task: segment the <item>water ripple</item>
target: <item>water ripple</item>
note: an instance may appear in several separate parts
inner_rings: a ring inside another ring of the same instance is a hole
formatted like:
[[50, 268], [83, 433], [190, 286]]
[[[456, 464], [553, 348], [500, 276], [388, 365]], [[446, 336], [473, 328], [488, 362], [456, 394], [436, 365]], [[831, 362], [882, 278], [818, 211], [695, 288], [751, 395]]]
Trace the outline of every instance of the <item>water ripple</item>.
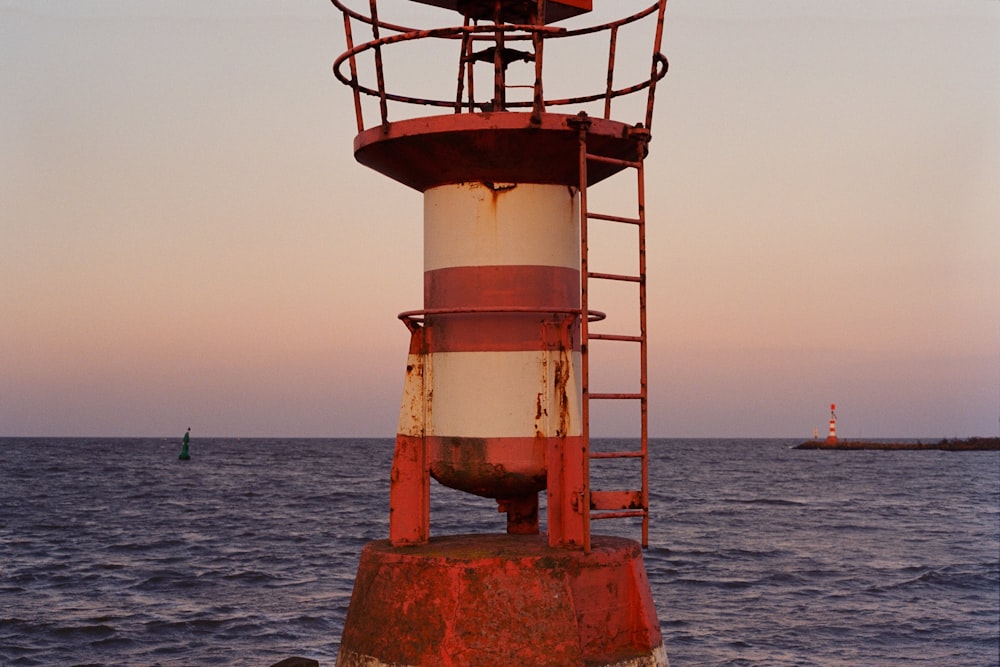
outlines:
[[[190, 463], [177, 463], [177, 442], [163, 439], [5, 440], [0, 484], [0, 660], [2, 665], [267, 665], [294, 654], [311, 657], [330, 667], [334, 661], [362, 546], [387, 534], [391, 440], [195, 440]], [[996, 665], [1000, 642], [1000, 455], [994, 453], [885, 452], [846, 456], [789, 449], [789, 441], [671, 440], [651, 442], [651, 547], [643, 555], [672, 665], [797, 666]], [[431, 501], [432, 533], [503, 531], [504, 520], [493, 501], [433, 486]], [[624, 522], [616, 529], [636, 538], [636, 526]], [[104, 453], [104, 465], [92, 465], [96, 448]]]

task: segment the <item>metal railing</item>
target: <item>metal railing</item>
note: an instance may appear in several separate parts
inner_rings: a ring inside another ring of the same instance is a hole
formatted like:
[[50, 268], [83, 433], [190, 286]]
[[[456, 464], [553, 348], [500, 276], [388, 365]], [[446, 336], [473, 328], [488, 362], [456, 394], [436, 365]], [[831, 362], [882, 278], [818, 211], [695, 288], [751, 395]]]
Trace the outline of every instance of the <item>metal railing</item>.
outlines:
[[[369, 0], [368, 15], [350, 9], [343, 0], [330, 0], [342, 12], [347, 48], [333, 63], [334, 76], [353, 90], [358, 132], [367, 130], [362, 103], [363, 95], [378, 99], [380, 125], [387, 129], [390, 123], [390, 103], [447, 108], [456, 113], [531, 110], [533, 120], [552, 107], [562, 107], [603, 101], [603, 118], [611, 119], [612, 100], [646, 91], [645, 115], [642, 124], [647, 128], [651, 127], [656, 84], [667, 74], [668, 61], [660, 51], [666, 0], [661, 0], [638, 12], [613, 21], [582, 28], [570, 29], [544, 24], [544, 0], [538, 0], [536, 23], [524, 24], [503, 23], [498, 20], [484, 24], [466, 18], [463, 25], [430, 29], [416, 29], [383, 21], [379, 17], [377, 0]], [[448, 40], [460, 42], [458, 69], [454, 96], [448, 99], [404, 95], [387, 89], [383, 50], [419, 40]], [[607, 33], [607, 63], [604, 89], [561, 98], [545, 98], [542, 76], [545, 42]], [[645, 79], [621, 86], [615, 86], [616, 54], [620, 29], [646, 19], [655, 20], [649, 75]], [[535, 76], [530, 100], [508, 100], [506, 93], [510, 88], [526, 86], [509, 86], [506, 79], [507, 65], [517, 60], [534, 63]], [[493, 84], [490, 99], [477, 99], [475, 92], [474, 67], [478, 62], [493, 66]], [[359, 77], [358, 59], [369, 54], [374, 62], [375, 82], [362, 82]], [[356, 25], [368, 26], [373, 38], [356, 44], [354, 34]], [[532, 51], [519, 51], [512, 46], [531, 42]], [[476, 45], [489, 44], [488, 48], [477, 51]]]

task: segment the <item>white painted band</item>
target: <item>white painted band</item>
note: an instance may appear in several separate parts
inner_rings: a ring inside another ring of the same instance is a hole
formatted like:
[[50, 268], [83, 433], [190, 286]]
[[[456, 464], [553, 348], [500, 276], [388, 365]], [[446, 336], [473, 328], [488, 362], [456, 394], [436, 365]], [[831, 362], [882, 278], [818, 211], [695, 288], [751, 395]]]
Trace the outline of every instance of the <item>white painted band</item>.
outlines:
[[579, 199], [576, 193], [566, 186], [533, 184], [495, 184], [491, 187], [481, 183], [460, 183], [431, 188], [424, 193], [424, 271], [448, 267], [513, 265], [556, 266], [580, 269]]
[[578, 436], [582, 434], [580, 371], [580, 352], [540, 351], [514, 351], [510, 352], [444, 352], [427, 355], [409, 355], [408, 365], [414, 368], [422, 367], [422, 375], [410, 374], [404, 393], [398, 433], [410, 436], [480, 437], [485, 438], [551, 436], [561, 435]]

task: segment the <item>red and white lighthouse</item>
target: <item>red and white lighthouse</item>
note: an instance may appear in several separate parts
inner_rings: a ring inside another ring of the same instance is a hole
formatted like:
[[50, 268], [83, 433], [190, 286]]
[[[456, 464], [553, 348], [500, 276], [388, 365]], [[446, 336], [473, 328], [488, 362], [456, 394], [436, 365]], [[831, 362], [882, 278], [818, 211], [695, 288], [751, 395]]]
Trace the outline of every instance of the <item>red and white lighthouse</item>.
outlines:
[[[359, 131], [354, 143], [356, 160], [424, 194], [424, 307], [399, 315], [411, 333], [402, 404], [391, 475], [389, 539], [370, 543], [363, 550], [337, 662], [340, 667], [392, 665], [420, 666], [601, 665], [664, 666], [667, 659], [641, 556], [648, 529], [644, 161], [648, 148], [656, 82], [666, 74], [666, 59], [659, 53], [666, 0], [606, 23], [572, 28], [559, 26], [565, 19], [585, 20], [592, 0], [414, 0], [462, 20], [459, 26], [412, 29], [387, 21], [375, 0], [369, 0], [366, 14], [332, 0], [343, 16], [348, 48], [333, 65], [336, 76], [353, 90]], [[545, 45], [586, 36], [604, 39], [607, 56], [600, 89], [558, 99], [546, 96], [543, 75]], [[495, 500], [507, 517], [505, 534], [431, 536], [430, 481]], [[453, 77], [455, 94], [447, 99], [404, 95], [387, 87], [389, 51], [443, 43], [458, 56], [452, 63], [411, 55], [429, 77]], [[590, 404], [596, 400], [637, 402], [641, 436], [634, 451], [595, 451], [590, 446]], [[589, 262], [589, 225], [596, 221], [638, 229], [637, 272], [627, 275], [594, 271]], [[597, 342], [636, 346], [640, 352], [634, 392], [600, 392], [590, 389], [590, 357]], [[611, 281], [634, 286], [637, 293], [639, 331], [616, 333], [590, 327], [605, 316], [589, 306], [592, 281]], [[648, 76], [621, 85], [615, 83], [618, 32], [646, 24], [651, 41]], [[588, 187], [622, 173], [635, 174], [635, 209], [627, 214], [597, 213], [589, 208]], [[591, 464], [606, 459], [634, 459], [638, 467], [634, 488], [604, 491], [590, 488]], [[592, 520], [633, 517], [641, 522], [642, 542], [590, 533]], [[639, 122], [631, 125], [610, 118], [613, 100], [644, 95]], [[556, 109], [589, 105], [599, 112], [558, 113]], [[539, 492], [548, 495], [545, 522], [539, 515]], [[355, 43], [360, 30], [373, 35], [370, 41]], [[373, 123], [366, 122], [367, 105], [375, 108]], [[529, 84], [514, 85], [518, 72]]]
[[829, 431], [826, 440], [826, 444], [838, 444], [838, 439], [836, 433], [836, 421], [835, 404], [831, 403], [830, 408]]

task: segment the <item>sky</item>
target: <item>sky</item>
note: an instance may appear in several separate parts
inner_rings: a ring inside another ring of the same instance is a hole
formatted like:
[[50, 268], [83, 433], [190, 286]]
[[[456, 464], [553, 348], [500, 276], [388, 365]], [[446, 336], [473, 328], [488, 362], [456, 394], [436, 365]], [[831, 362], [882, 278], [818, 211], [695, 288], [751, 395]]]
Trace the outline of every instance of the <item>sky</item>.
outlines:
[[[355, 163], [351, 144], [357, 130], [350, 93], [330, 72], [344, 45], [342, 18], [329, 3], [318, 0], [2, 0], [0, 4], [0, 412], [0, 436], [177, 436], [302, 437], [392, 437], [397, 425], [408, 337], [395, 314], [422, 306], [422, 195]], [[650, 433], [658, 437], [806, 437], [825, 432], [830, 403], [836, 403], [840, 437], [957, 437], [997, 435], [1000, 421], [1000, 2], [991, 0], [669, 0], [663, 48], [671, 67], [657, 92], [647, 177]], [[399, 0], [382, 2], [383, 20], [453, 25], [449, 13]], [[442, 72], [453, 78], [453, 62], [401, 62], [393, 76], [420, 91]], [[596, 435], [631, 434], [636, 419], [609, 414], [591, 426]], [[625, 250], [611, 238], [603, 249], [613, 258]], [[609, 183], [607, 200], [627, 196]]]

